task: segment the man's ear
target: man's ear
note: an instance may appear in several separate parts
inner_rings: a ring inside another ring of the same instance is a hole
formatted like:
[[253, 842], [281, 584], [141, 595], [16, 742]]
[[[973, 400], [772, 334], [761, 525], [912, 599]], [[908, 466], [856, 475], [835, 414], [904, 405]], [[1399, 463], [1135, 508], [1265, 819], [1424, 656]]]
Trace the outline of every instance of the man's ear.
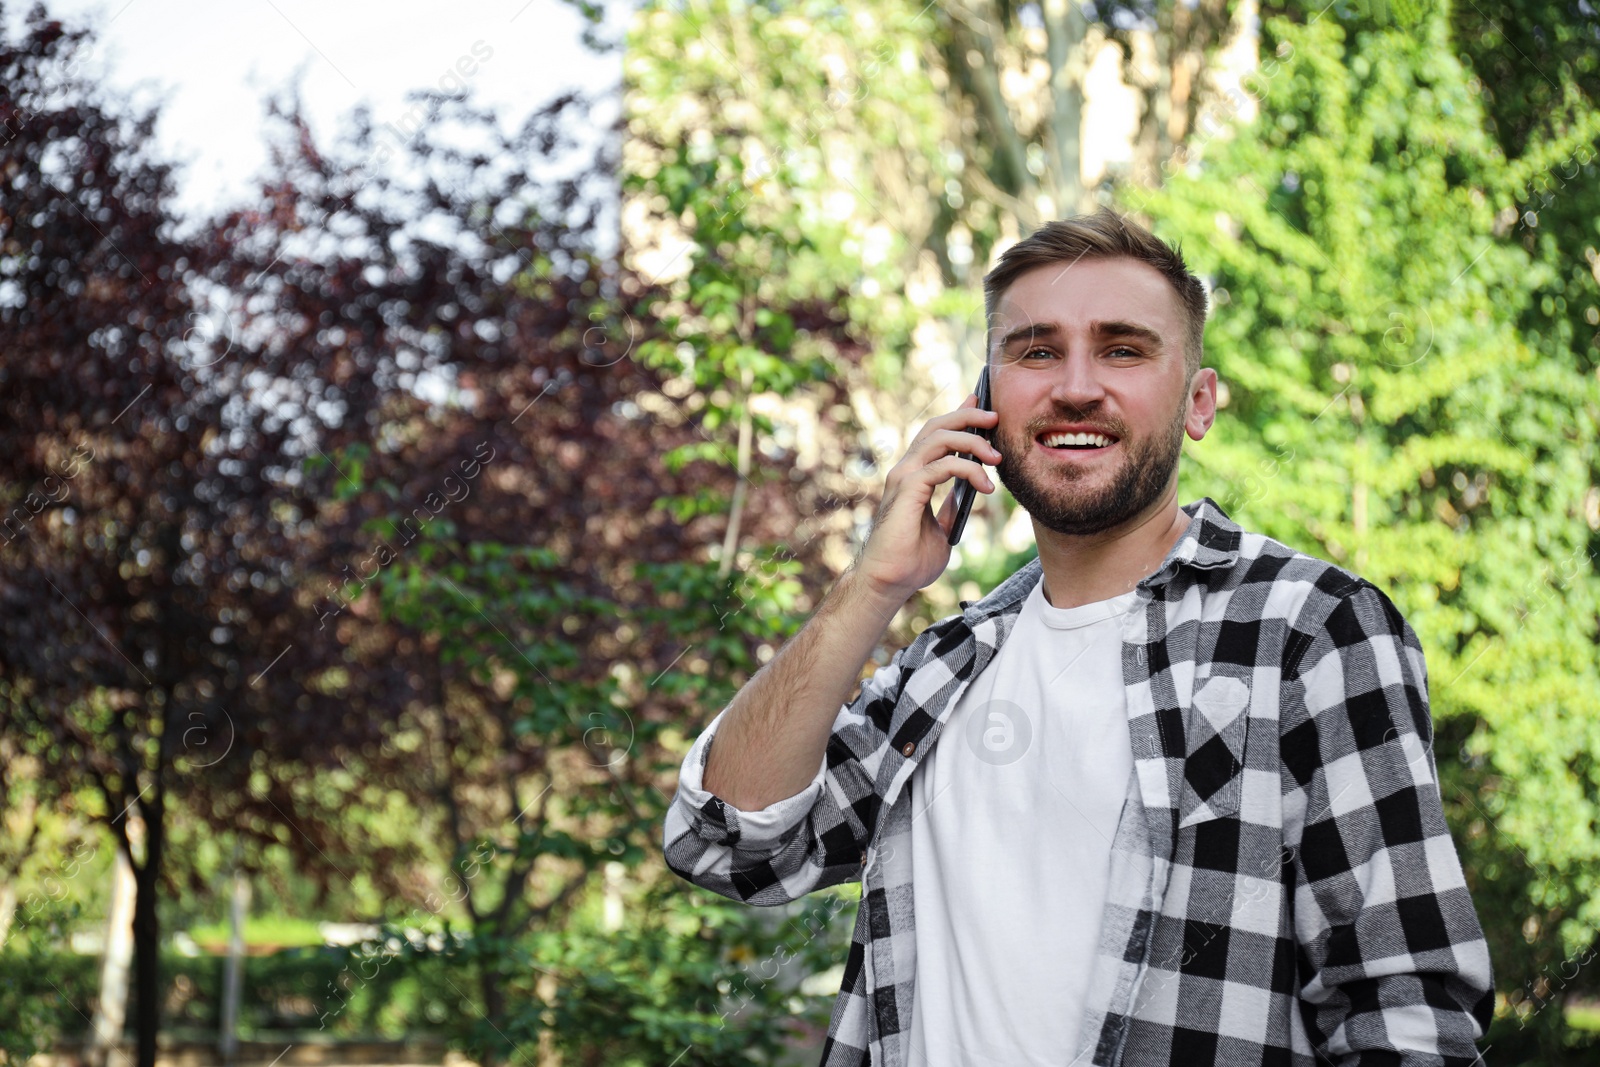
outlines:
[[1191, 379], [1186, 404], [1185, 429], [1191, 440], [1200, 441], [1215, 421], [1217, 406], [1217, 374], [1213, 368], [1199, 368]]

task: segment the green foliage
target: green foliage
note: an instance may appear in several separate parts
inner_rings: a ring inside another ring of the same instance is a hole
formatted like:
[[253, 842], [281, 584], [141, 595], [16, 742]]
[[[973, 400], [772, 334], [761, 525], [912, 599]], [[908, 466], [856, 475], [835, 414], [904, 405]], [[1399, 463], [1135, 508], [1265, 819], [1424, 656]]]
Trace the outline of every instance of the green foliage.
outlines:
[[753, 672], [759, 666], [752, 654], [752, 643], [780, 641], [795, 632], [805, 619], [800, 609], [800, 566], [784, 545], [761, 548], [751, 565], [723, 577], [712, 563], [692, 561], [637, 565], [634, 575], [648, 593], [635, 610], [640, 623], [659, 627], [679, 641], [701, 641], [707, 654], [719, 668], [703, 677], [674, 679], [670, 684], [692, 686], [697, 700], [707, 704], [725, 702], [738, 688], [727, 683]]
[[[796, 1033], [813, 1040], [826, 1024], [836, 989], [808, 994], [796, 989], [797, 976], [824, 971], [844, 959], [856, 903], [849, 892], [820, 894], [776, 912], [744, 906], [664, 878], [628, 904], [625, 923], [611, 930], [592, 912], [582, 916], [560, 935], [540, 939], [539, 962], [557, 981], [557, 994], [541, 1020], [554, 1033], [556, 1047], [569, 1062], [645, 1067], [671, 1062], [702, 1067], [771, 1064]], [[525, 1013], [513, 1022], [530, 1033], [535, 1022]]]
[[[486, 363], [532, 363], [546, 391], [503, 412], [525, 434], [503, 488], [428, 524], [371, 581], [381, 620], [356, 603], [368, 579], [340, 584], [338, 625], [362, 632], [343, 660], [309, 675], [306, 693], [348, 695], [379, 666], [358, 655], [380, 623], [404, 634], [404, 671], [429, 676], [381, 728], [384, 747], [287, 780], [277, 799], [339, 813], [372, 847], [333, 893], [353, 910], [388, 911], [373, 874], [405, 838], [419, 839], [450, 887], [423, 927], [466, 915], [471, 936], [427, 943], [389, 927], [381, 941], [343, 951], [314, 948], [247, 960], [245, 1033], [282, 1025], [380, 1037], [438, 1026], [476, 1056], [519, 1059], [548, 1044], [578, 1064], [770, 1064], [798, 1024], [815, 1043], [833, 994], [794, 986], [843, 960], [854, 904], [850, 888], [770, 911], [733, 904], [666, 875], [657, 859], [662, 803], [690, 736], [800, 626], [825, 575], [782, 508], [859, 455], [850, 414], [818, 421], [826, 471], [785, 467], [781, 401], [843, 411], [840, 385], [882, 389], [880, 413], [916, 410], [925, 385], [904, 375], [914, 330], [940, 318], [959, 353], [975, 346], [975, 278], [990, 248], [1015, 231], [1023, 180], [972, 106], [983, 64], [1024, 75], [1036, 56], [1015, 44], [1030, 5], [998, 7], [1014, 56], [977, 56], [951, 12], [896, 1], [779, 4], [644, 4], [629, 36], [625, 218], [644, 208], [639, 238], [668, 250], [642, 277], [588, 278], [578, 300], [543, 239], [504, 290], [560, 315], [519, 335], [559, 338], [559, 351], [508, 349]], [[1600, 930], [1600, 678], [1597, 662], [1600, 440], [1600, 207], [1593, 10], [1558, 0], [1512, 8], [1355, 0], [1267, 19], [1256, 94], [1262, 118], [1233, 134], [1202, 121], [1186, 145], [1190, 163], [1157, 191], [1123, 190], [1216, 286], [1207, 350], [1229, 396], [1218, 426], [1188, 458], [1183, 498], [1209, 493], [1244, 524], [1347, 566], [1389, 591], [1422, 637], [1431, 666], [1436, 762], [1505, 999], [1490, 1042], [1499, 1061], [1579, 1062], [1589, 1038], [1563, 1030], [1560, 1000], [1600, 988], [1590, 963]], [[53, 1033], [78, 1033], [94, 987], [93, 960], [59, 953], [70, 900], [24, 893], [18, 935], [0, 958], [0, 1053], [24, 1059]], [[382, 509], [399, 505], [411, 462], [361, 440], [329, 442], [299, 472], [366, 534], [401, 540]], [[215, 1028], [221, 959], [167, 957], [165, 999], [180, 1027]], [[421, 332], [470, 344], [466, 311], [505, 276], [473, 273]], [[232, 869], [219, 838], [175, 810], [172, 846], [203, 874]], [[1032, 552], [965, 560], [945, 580], [989, 589]], [[551, 513], [510, 529], [469, 525], [520, 497]], [[450, 427], [420, 422], [375, 437], [416, 446]], [[630, 453], [603, 414], [638, 400]], [[342, 295], [365, 267], [352, 261], [325, 314], [349, 319]], [[316, 513], [283, 507], [272, 521], [311, 530]], [[91, 706], [84, 728], [105, 734], [110, 709]], [[614, 881], [609, 899], [583, 881], [601, 869]], [[485, 398], [526, 383], [483, 378]], [[186, 895], [166, 912], [212, 915]], [[640, 484], [606, 495], [631, 470], [647, 471]], [[67, 896], [92, 901], [86, 877]], [[577, 885], [568, 907], [551, 886]]]
[[746, 194], [746, 168], [735, 144], [712, 140], [705, 145], [677, 144], [650, 181], [634, 175], [624, 183], [630, 193], [663, 196], [670, 217], [688, 221], [687, 235], [694, 243], [690, 270], [680, 289], [680, 302], [664, 301], [657, 307], [664, 336], [640, 345], [640, 359], [645, 365], [684, 373], [697, 391], [708, 394], [720, 389], [737, 388], [739, 397], [730, 404], [710, 404], [700, 415], [707, 432], [743, 415], [747, 394], [771, 391], [786, 396], [807, 381], [827, 379], [829, 366], [814, 346], [805, 346], [785, 305], [800, 298], [834, 298], [815, 254], [817, 238], [799, 235], [790, 218], [774, 217]]
[[92, 999], [98, 986], [96, 960], [92, 957], [61, 954], [56, 944], [61, 934], [77, 925], [81, 909], [75, 900], [47, 900], [31, 915], [31, 921], [11, 933], [0, 953], [0, 1064], [27, 1063], [34, 1055], [48, 1050], [58, 1035], [76, 1031], [92, 1009]]
[[[423, 1029], [444, 1033], [446, 1021], [462, 1007], [460, 989], [472, 986], [469, 968], [439, 953], [403, 949], [404, 938], [396, 933], [388, 945], [338, 949], [319, 946], [244, 957], [239, 1024], [241, 1037], [248, 1040], [269, 1032], [296, 1031], [343, 1039], [390, 1039], [410, 1036]], [[8, 1057], [4, 1062], [20, 1062], [60, 1037], [85, 1037], [98, 993], [98, 957], [62, 951], [59, 945], [36, 939], [0, 954], [0, 1050]], [[162, 971], [168, 1025], [184, 1033], [214, 1036], [219, 1027], [225, 958], [209, 955], [194, 957], [170, 952], [163, 954]]]
[[[346, 948], [319, 947], [288, 950], [264, 957], [246, 957], [241, 1002], [240, 1035], [250, 1037], [266, 1030], [314, 1031], [331, 1038], [402, 1038], [424, 1031], [446, 1032], [449, 1019], [462, 1008], [461, 987], [471, 987], [470, 969], [445, 956], [416, 949], [427, 944], [421, 934], [390, 929], [382, 942]], [[189, 993], [179, 1015], [182, 1024], [213, 1032], [220, 1022], [223, 958], [203, 957], [176, 962], [173, 984]]]
[[938, 191], [960, 174], [960, 154], [944, 139], [952, 118], [922, 60], [922, 41], [934, 23], [922, 5], [893, 2], [848, 6], [812, 2], [780, 8], [722, 0], [709, 5], [645, 4], [633, 25], [625, 67], [630, 103], [631, 154], [623, 190], [649, 207], [651, 223], [688, 240], [687, 265], [665, 264], [675, 306], [662, 315], [666, 337], [640, 350], [644, 363], [684, 370], [707, 395], [723, 384], [785, 394], [828, 373], [812, 333], [841, 324], [885, 353], [902, 352], [921, 312], [905, 294], [921, 249], [915, 241], [935, 225]]
[[1188, 458], [1185, 497], [1209, 493], [1245, 525], [1352, 568], [1390, 593], [1420, 636], [1428, 657], [1437, 761], [1447, 808], [1491, 944], [1499, 986], [1547, 1055], [1561, 1056], [1560, 1012], [1534, 1010], [1524, 997], [1596, 987], [1596, 976], [1580, 969], [1552, 984], [1546, 970], [1593, 944], [1600, 931], [1600, 670], [1595, 653], [1600, 592], [1595, 484], [1600, 481], [1600, 386], [1569, 332], [1530, 333], [1530, 311], [1574, 283], [1556, 242], [1528, 243], [1509, 230], [1530, 169], [1594, 146], [1600, 115], [1586, 113], [1557, 138], [1509, 163], [1488, 131], [1480, 92], [1452, 44], [1447, 14], [1436, 11], [1408, 30], [1390, 25], [1348, 32], [1332, 16], [1304, 24], [1269, 20], [1262, 52], [1275, 56], [1248, 86], [1262, 98], [1259, 121], [1195, 145], [1200, 159], [1157, 191], [1127, 194], [1216, 286], [1206, 354], [1226, 388], [1228, 402], [1211, 434]]

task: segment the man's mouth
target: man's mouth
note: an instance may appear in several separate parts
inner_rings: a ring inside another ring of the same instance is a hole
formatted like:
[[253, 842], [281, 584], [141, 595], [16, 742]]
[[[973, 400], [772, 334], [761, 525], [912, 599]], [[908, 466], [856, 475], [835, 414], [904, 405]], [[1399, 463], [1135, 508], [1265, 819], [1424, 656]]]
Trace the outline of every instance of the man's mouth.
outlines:
[[1105, 448], [1115, 444], [1117, 439], [1105, 434], [1094, 432], [1076, 432], [1074, 433], [1047, 433], [1039, 436], [1038, 441], [1047, 448], [1084, 451]]

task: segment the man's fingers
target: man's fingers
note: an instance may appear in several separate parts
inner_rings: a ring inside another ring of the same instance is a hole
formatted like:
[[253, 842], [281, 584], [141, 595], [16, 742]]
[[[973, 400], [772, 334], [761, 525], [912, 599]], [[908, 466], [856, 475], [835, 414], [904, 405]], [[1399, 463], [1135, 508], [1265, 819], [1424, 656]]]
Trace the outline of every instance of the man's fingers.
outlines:
[[994, 465], [1000, 462], [1002, 456], [997, 449], [976, 432], [954, 429], [939, 429], [931, 432], [913, 445], [904, 462], [914, 470], [925, 470], [935, 467], [945, 459], [954, 456], [971, 457], [984, 464]]
[[[969, 393], [958, 408], [929, 420], [885, 478], [885, 490], [862, 554], [862, 569], [885, 587], [910, 590], [921, 588], [936, 577], [949, 560], [948, 538], [955, 525], [958, 503], [954, 489], [964, 482], [976, 492], [992, 493], [997, 490], [982, 462], [998, 463], [999, 455], [983, 436], [992, 430], [999, 416], [978, 406], [977, 396]], [[931, 502], [940, 485], [956, 480], [935, 513]], [[927, 525], [931, 517], [938, 534]]]
[[992, 410], [978, 408], [975, 396], [969, 394], [958, 408], [928, 420], [914, 440], [913, 448], [916, 442], [939, 430], [993, 429], [999, 418]]
[[964, 479], [980, 492], [993, 492], [994, 485], [984, 468], [978, 463], [951, 453], [921, 468], [917, 475], [931, 488], [954, 477]]
[[939, 510], [936, 520], [943, 531], [948, 536], [953, 526], [955, 513], [955, 502], [956, 494], [954, 486], [946, 496]]

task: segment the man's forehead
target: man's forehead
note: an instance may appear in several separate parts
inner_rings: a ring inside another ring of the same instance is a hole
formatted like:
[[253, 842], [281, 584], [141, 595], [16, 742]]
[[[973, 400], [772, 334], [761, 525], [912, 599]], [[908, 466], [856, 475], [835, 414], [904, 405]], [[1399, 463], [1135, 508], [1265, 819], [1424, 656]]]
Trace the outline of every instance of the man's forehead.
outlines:
[[988, 334], [994, 342], [1025, 327], [1049, 325], [1075, 332], [1092, 332], [1095, 323], [1120, 322], [1141, 324], [1169, 339], [1181, 338], [1182, 312], [1177, 293], [1155, 267], [1129, 258], [1072, 261], [1039, 266], [1019, 276], [999, 298]]

